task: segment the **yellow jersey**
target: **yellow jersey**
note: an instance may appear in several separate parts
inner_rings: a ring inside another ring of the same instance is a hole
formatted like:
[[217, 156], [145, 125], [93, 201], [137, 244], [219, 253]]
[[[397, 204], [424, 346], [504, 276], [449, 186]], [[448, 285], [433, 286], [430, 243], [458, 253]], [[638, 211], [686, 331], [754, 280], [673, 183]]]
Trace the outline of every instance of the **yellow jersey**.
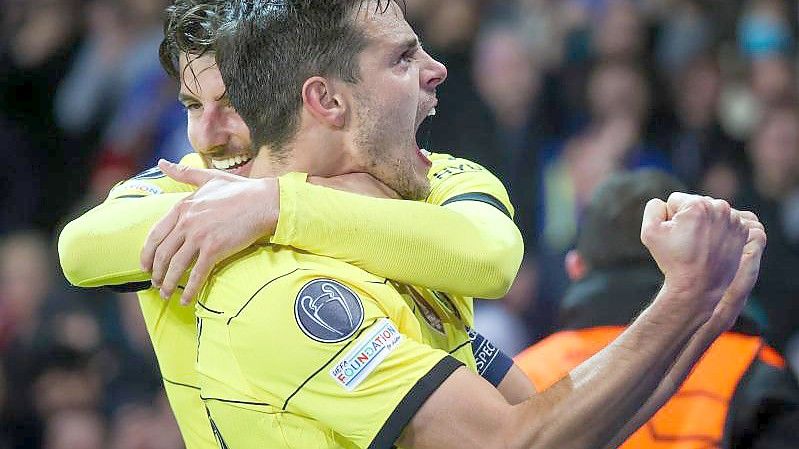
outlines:
[[[427, 208], [407, 215], [407, 209], [422, 206], [402, 201], [402, 214], [396, 215], [396, 200], [384, 200], [335, 191], [305, 183], [303, 177], [288, 175], [280, 179], [281, 213], [273, 243], [292, 246], [350, 261], [361, 267], [401, 281], [425, 282], [448, 291], [479, 292], [488, 296], [501, 296], [507, 282], [497, 279], [514, 277], [521, 255], [521, 240], [505, 230], [508, 223], [466, 223], [459, 215], [446, 225]], [[171, 180], [155, 167], [115, 187], [106, 202], [68, 225], [59, 238], [59, 253], [65, 274], [74, 285], [86, 287], [112, 286], [138, 292], [139, 300], [161, 370], [167, 395], [188, 449], [216, 448], [206, 413], [199, 396], [199, 385], [194, 365], [197, 355], [194, 310], [179, 305], [178, 294], [164, 302], [156, 290], [150, 288], [149, 275], [139, 267], [139, 253], [150, 228], [177, 203], [196, 188]], [[468, 331], [473, 322], [472, 298], [466, 296], [408, 287], [389, 280], [417, 318], [421, 340], [452, 355], [481, 374], [489, 363], [476, 364]], [[446, 155], [433, 155], [433, 166], [430, 172], [432, 192], [427, 201], [438, 206], [448, 201], [449, 207], [493, 207], [510, 216], [512, 209], [503, 186], [492, 174], [476, 164]], [[443, 238], [438, 234], [445, 234], [452, 242], [464, 241], [462, 252], [442, 261]], [[193, 153], [185, 157], [180, 164], [203, 167], [201, 158]], [[511, 257], [490, 251], [498, 246], [513, 249]], [[475, 226], [498, 231], [488, 234], [475, 234]], [[336, 221], [329, 218], [347, 210], [347, 216]], [[389, 223], [377, 223], [394, 213]], [[500, 266], [505, 273], [497, 277], [496, 266]], [[359, 254], [358, 260], [351, 260], [353, 251]], [[390, 235], [391, 239], [380, 239], [380, 235]], [[478, 359], [485, 359], [484, 349]], [[353, 238], [360, 244], [352, 247]], [[307, 226], [315, 221], [320, 226]]]
[[423, 326], [412, 311], [417, 304], [400, 295], [390, 282], [341, 261], [274, 245], [251, 248], [218, 268], [201, 293], [196, 310], [198, 321], [198, 368], [203, 397], [220, 447], [285, 449], [340, 448], [391, 448], [416, 411], [449, 375], [462, 364], [446, 352], [424, 343]]

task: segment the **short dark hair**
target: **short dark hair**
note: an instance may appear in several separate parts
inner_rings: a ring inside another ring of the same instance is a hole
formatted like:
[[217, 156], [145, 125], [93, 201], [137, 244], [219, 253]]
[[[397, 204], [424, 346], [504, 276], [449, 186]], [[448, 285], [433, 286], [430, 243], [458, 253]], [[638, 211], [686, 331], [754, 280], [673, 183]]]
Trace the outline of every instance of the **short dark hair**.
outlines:
[[[348, 83], [357, 83], [361, 77], [358, 56], [368, 44], [367, 37], [354, 20], [367, 0], [290, 0], [270, 1], [232, 0], [228, 19], [220, 31], [217, 42], [217, 61], [232, 104], [249, 128], [255, 149], [269, 145], [275, 157], [280, 157], [297, 132], [302, 101], [301, 89], [307, 79], [314, 76], [335, 77]], [[378, 12], [385, 12], [394, 0], [372, 0]]]
[[644, 209], [650, 199], [659, 198], [665, 201], [672, 192], [685, 191], [685, 186], [676, 178], [664, 172], [651, 169], [644, 169], [612, 176], [598, 188], [584, 213], [577, 240], [577, 249], [592, 269], [600, 269], [646, 263], [654, 263], [648, 251], [640, 241], [640, 234]]
[[215, 53], [217, 32], [224, 16], [223, 11], [227, 1], [223, 0], [176, 0], [165, 9], [164, 28], [164, 37], [159, 48], [159, 58], [162, 66], [168, 75], [179, 82], [180, 78], [179, 67], [179, 58], [182, 53], [195, 58]]

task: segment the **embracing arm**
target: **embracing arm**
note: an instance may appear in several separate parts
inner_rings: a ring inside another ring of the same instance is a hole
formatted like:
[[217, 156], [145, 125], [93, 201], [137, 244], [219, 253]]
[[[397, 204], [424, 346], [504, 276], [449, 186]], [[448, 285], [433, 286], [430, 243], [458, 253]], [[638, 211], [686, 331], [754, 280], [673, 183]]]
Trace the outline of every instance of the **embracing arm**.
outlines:
[[[375, 187], [378, 182], [366, 174], [352, 174], [327, 179], [315, 178], [314, 182], [382, 197], [376, 198], [337, 190], [307, 183], [305, 175], [292, 173], [279, 178], [249, 179], [212, 170], [182, 169], [164, 161], [159, 165], [171, 178], [200, 187], [190, 203], [175, 209], [154, 228], [142, 252], [142, 265], [152, 269], [152, 280], [162, 285], [162, 292], [168, 296], [192, 260], [196, 261], [182, 298], [186, 303], [195, 295], [215, 264], [266, 236], [272, 236], [271, 242], [347, 261], [375, 274], [401, 282], [465, 296], [495, 298], [505, 295], [515, 277], [524, 251], [521, 235], [511, 218], [512, 209], [503, 186], [493, 175], [476, 165], [467, 165], [457, 158], [442, 165], [445, 175], [435, 178], [432, 194], [426, 203], [387, 199], [385, 191]], [[155, 251], [163, 251], [163, 260], [155, 260]], [[220, 223], [226, 220], [226, 226], [209, 226], [209, 222]]]
[[75, 286], [84, 287], [96, 287], [134, 283], [149, 281], [150, 275], [141, 268], [139, 254], [151, 227], [156, 223], [176, 204], [186, 197], [189, 193], [174, 193], [131, 199], [121, 199], [111, 200], [98, 206], [66, 225], [59, 237], [58, 249], [61, 266], [68, 281]]
[[[149, 282], [151, 275], [142, 269], [139, 254], [151, 227], [194, 190], [192, 186], [177, 182], [167, 177], [158, 168], [153, 168], [115, 186], [104, 203], [87, 212], [71, 222], [61, 231], [58, 243], [59, 258], [64, 273], [69, 282], [80, 287], [117, 286], [127, 284]], [[194, 153], [183, 158], [181, 163], [190, 166], [202, 166], [202, 160]]]
[[520, 232], [511, 219], [495, 205], [480, 201], [457, 201], [441, 206], [418, 202], [367, 197], [308, 184], [291, 177], [281, 177], [280, 182], [280, 217], [272, 242], [347, 261], [375, 274], [401, 282], [466, 296], [494, 298], [503, 296], [510, 287], [521, 263], [523, 244]]
[[[666, 276], [664, 287], [649, 308], [616, 340], [552, 387], [514, 408], [500, 404], [471, 384], [465, 373], [456, 373], [425, 403], [406, 430], [402, 443], [413, 448], [454, 447], [445, 429], [459, 428], [459, 443], [468, 442], [464, 447], [493, 447], [534, 448], [543, 447], [590, 448], [611, 446], [620, 443], [631, 430], [630, 420], [647, 419], [656, 409], [659, 394], [664, 394], [685, 377], [706, 347], [733, 322], [742, 308], [756, 278], [765, 238], [761, 226], [738, 216], [723, 202], [673, 195], [668, 206], [655, 200], [647, 206], [642, 237]], [[448, 405], [454, 401], [459, 404], [458, 411]], [[477, 411], [484, 409], [491, 410], [487, 415]]]

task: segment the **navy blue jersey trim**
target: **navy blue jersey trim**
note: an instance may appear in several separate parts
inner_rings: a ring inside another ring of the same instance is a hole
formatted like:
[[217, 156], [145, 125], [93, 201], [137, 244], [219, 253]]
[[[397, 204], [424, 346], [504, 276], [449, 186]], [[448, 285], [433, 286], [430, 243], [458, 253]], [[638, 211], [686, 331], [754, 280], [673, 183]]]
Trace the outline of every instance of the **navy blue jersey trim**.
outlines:
[[116, 197], [112, 198], [112, 200], [121, 199], [135, 199], [142, 198], [150, 196], [151, 195], [139, 194], [131, 194], [129, 195], [123, 195]]
[[403, 431], [421, 407], [427, 400], [452, 373], [464, 364], [450, 356], [446, 356], [435, 365], [425, 376], [420, 379], [402, 400], [374, 438], [368, 449], [389, 449], [393, 447]]
[[486, 193], [476, 193], [465, 193], [448, 199], [442, 203], [442, 206], [453, 203], [463, 201], [476, 201], [488, 204], [496, 208], [508, 217], [512, 219], [511, 213], [503, 203], [495, 197]]
[[465, 346], [471, 344], [471, 340], [467, 340], [466, 342], [462, 343], [453, 349], [449, 351], [449, 354], [453, 354]]
[[214, 310], [207, 307], [202, 303], [198, 301], [197, 304], [203, 309], [207, 311], [218, 315], [223, 314], [223, 312]]
[[161, 378], [164, 382], [172, 385], [185, 387], [200, 391], [199, 390], [201, 389], [199, 387], [183, 383], [172, 381], [164, 377]]
[[152, 285], [150, 281], [144, 281], [140, 282], [136, 282], [117, 285], [109, 285], [105, 287], [115, 292], [122, 293], [132, 293], [146, 290], [151, 289]]
[[226, 403], [239, 404], [249, 405], [264, 406], [273, 406], [268, 403], [256, 402], [240, 401], [230, 400], [212, 397], [208, 397], [200, 396], [201, 400], [206, 401], [214, 401]]
[[222, 436], [217, 426], [210, 413], [210, 411], [206, 406], [206, 412], [208, 417], [212, 432], [220, 448], [221, 449], [229, 449], [229, 447]]
[[235, 315], [228, 319], [227, 324], [229, 326], [233, 319], [237, 318], [243, 311], [259, 293], [273, 282], [277, 280], [288, 276], [298, 271], [303, 271], [306, 269], [298, 268], [292, 271], [279, 276], [272, 279], [267, 282], [254, 293]]

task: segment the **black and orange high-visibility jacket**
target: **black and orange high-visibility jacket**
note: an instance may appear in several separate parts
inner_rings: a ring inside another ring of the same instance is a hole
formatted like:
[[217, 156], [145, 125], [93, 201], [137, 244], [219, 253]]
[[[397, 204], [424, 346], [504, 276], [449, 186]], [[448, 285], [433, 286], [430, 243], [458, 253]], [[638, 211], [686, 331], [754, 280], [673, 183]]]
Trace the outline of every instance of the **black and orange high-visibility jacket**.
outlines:
[[[770, 426], [799, 409], [799, 387], [780, 354], [765, 344], [753, 322], [744, 317], [710, 347], [675, 396], [622, 445], [621, 449], [678, 449], [799, 448], [799, 436], [782, 433], [775, 437]], [[595, 272], [571, 287], [561, 308], [559, 331], [524, 351], [515, 358], [515, 362], [530, 378], [539, 391], [544, 390], [562, 378], [572, 369], [602, 349], [618, 336], [656, 294], [662, 282], [662, 275], [653, 268], [628, 268]]]

